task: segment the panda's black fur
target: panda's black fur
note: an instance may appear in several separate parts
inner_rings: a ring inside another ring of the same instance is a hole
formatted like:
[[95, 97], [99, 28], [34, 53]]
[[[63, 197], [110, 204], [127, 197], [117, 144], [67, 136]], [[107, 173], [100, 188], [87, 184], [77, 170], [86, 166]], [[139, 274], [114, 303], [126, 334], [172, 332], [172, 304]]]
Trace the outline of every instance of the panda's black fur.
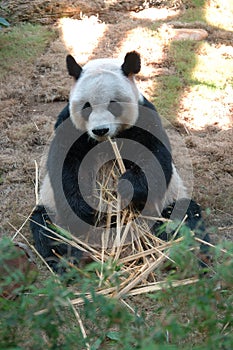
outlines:
[[[85, 156], [98, 144], [98, 140], [92, 139], [87, 132], [82, 132], [76, 128], [70, 117], [70, 108], [69, 102], [59, 115], [55, 124], [55, 134], [49, 150], [47, 162], [47, 170], [56, 208], [49, 209], [40, 203], [31, 216], [31, 229], [37, 250], [54, 270], [58, 270], [57, 259], [53, 252], [53, 249], [59, 255], [73, 256], [74, 260], [79, 260], [82, 255], [80, 251], [65, 244], [56, 244], [53, 239], [53, 234], [45, 229], [46, 221], [51, 221], [52, 216], [55, 212], [60, 225], [74, 234], [86, 233], [88, 225], [96, 225], [96, 212], [82, 197], [77, 179], [80, 166]], [[151, 171], [151, 166], [154, 156], [160, 165], [165, 179], [164, 184], [155, 181], [153, 191], [158, 197], [159, 202], [164, 195], [170, 184], [174, 169], [172, 160], [170, 143], [154, 105], [142, 95], [138, 103], [139, 115], [136, 124], [118, 132], [114, 137], [133, 141], [142, 145], [152, 153], [151, 158], [142, 159], [147, 173]], [[148, 199], [148, 184], [144, 173], [139, 166], [128, 160], [124, 160], [126, 171], [121, 178], [130, 181], [134, 190], [132, 202], [137, 210], [141, 211]], [[204, 224], [202, 219], [200, 206], [192, 200], [187, 205], [187, 225], [194, 231], [197, 227], [200, 232], [205, 232]], [[140, 69], [139, 63], [135, 64], [135, 57], [129, 54], [127, 60], [127, 54], [122, 70], [126, 76], [137, 73]], [[68, 56], [68, 63], [72, 62], [68, 68], [69, 72], [77, 81], [81, 72], [73, 60], [72, 56]], [[167, 207], [162, 209], [161, 217], [170, 218], [171, 213], [177, 201], [170, 203]], [[119, 181], [118, 190], [123, 198], [128, 196], [126, 182]], [[169, 239], [166, 232], [160, 232], [160, 238], [165, 240]], [[155, 234], [161, 224], [157, 222], [152, 228]], [[186, 199], [179, 199], [182, 208]], [[76, 221], [72, 213], [76, 214], [81, 220]], [[139, 163], [144, 155], [138, 154]], [[70, 147], [70, 139], [76, 140]], [[124, 143], [120, 151], [124, 154]], [[208, 234], [204, 237], [208, 242]], [[59, 180], [62, 173], [62, 181]], [[95, 160], [93, 158], [93, 168]], [[145, 117], [145, 109], [147, 109]]]

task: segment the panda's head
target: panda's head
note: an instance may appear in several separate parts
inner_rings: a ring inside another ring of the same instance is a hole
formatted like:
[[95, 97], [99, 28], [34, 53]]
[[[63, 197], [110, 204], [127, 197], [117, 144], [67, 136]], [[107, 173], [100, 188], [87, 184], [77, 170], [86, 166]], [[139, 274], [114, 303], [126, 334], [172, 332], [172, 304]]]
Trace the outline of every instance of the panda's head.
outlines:
[[70, 94], [70, 113], [71, 119], [76, 128], [87, 132], [90, 137], [98, 141], [104, 140], [108, 137], [114, 137], [120, 131], [130, 127], [136, 123], [138, 116], [138, 108], [139, 92], [134, 81], [134, 75], [140, 71], [140, 57], [138, 53], [134, 51], [126, 54], [123, 63], [113, 59], [98, 59], [90, 61], [82, 68], [71, 55], [67, 55], [67, 68], [70, 75], [76, 80]]

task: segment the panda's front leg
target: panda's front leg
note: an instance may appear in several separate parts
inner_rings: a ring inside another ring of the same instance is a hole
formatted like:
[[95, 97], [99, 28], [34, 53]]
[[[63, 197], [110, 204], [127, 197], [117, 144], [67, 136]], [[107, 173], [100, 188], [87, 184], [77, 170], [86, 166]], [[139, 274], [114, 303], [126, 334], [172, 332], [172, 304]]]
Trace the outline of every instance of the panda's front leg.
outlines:
[[89, 229], [89, 225], [94, 226], [96, 221], [96, 210], [88, 204], [83, 196], [80, 191], [79, 184], [74, 180], [76, 179], [69, 178], [69, 181], [65, 181], [63, 188], [66, 200], [65, 201], [58, 199], [56, 195], [54, 196], [57, 200], [57, 208], [58, 216], [62, 226], [69, 228], [69, 231], [73, 233], [78, 235], [86, 233]]
[[132, 166], [120, 177], [118, 185], [118, 191], [121, 196], [122, 200], [127, 203], [131, 202], [136, 210], [141, 211], [145, 205], [147, 200], [148, 192], [148, 186], [146, 177], [144, 173], [141, 168], [136, 165]]
[[48, 265], [56, 272], [61, 273], [65, 271], [65, 268], [60, 265], [60, 260], [57, 256], [65, 256], [66, 258], [76, 264], [82, 257], [82, 252], [79, 250], [68, 245], [64, 243], [58, 243], [56, 240], [56, 236], [49, 230], [47, 225], [50, 219], [44, 206], [42, 205], [38, 205], [33, 212], [30, 218], [30, 228], [33, 235], [34, 241], [35, 246], [40, 255], [44, 258]]

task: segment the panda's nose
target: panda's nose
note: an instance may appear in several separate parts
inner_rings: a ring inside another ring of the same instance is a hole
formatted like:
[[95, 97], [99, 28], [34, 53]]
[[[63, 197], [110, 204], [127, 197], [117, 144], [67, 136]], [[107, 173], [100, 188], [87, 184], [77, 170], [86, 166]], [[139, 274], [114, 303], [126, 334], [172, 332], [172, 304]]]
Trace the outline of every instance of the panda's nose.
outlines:
[[94, 135], [98, 136], [102, 136], [106, 135], [109, 131], [109, 128], [99, 128], [97, 129], [93, 129], [92, 131]]

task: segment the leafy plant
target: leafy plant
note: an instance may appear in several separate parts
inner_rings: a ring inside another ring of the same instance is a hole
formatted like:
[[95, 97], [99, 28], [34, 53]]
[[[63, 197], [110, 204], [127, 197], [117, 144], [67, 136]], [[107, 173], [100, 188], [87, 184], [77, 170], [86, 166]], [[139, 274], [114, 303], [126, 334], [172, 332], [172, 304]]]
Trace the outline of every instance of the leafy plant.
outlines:
[[55, 31], [47, 28], [40, 25], [33, 25], [29, 23], [25, 23], [10, 27], [7, 31], [0, 31], [1, 50], [0, 55], [1, 65], [0, 70], [0, 74], [3, 78], [8, 74], [15, 71], [19, 67], [25, 68], [28, 64], [33, 63], [40, 54], [42, 54], [48, 43], [56, 37]]
[[[143, 350], [156, 349], [213, 349], [229, 349], [233, 347], [233, 298], [232, 294], [233, 278], [232, 272], [233, 264], [233, 245], [229, 243], [216, 247], [213, 252], [213, 264], [206, 275], [200, 274], [200, 268], [195, 261], [194, 255], [190, 256], [189, 248], [192, 239], [187, 231], [187, 239], [176, 246], [171, 253], [173, 259], [177, 261], [179, 268], [166, 272], [168, 284], [162, 291], [141, 296], [134, 306], [134, 299], [125, 298], [125, 306], [117, 299], [104, 297], [96, 292], [96, 283], [93, 279], [92, 269], [99, 269], [97, 265], [89, 265], [81, 271], [72, 269], [66, 274], [60, 277], [52, 275], [28, 286], [27, 293], [22, 287], [17, 289], [18, 298], [11, 300], [1, 298], [0, 307], [0, 349], [12, 348], [17, 349], [91, 349], [139, 349]], [[8, 261], [12, 253], [12, 241], [3, 238], [0, 242], [0, 250], [1, 264]], [[199, 281], [190, 285], [179, 287], [172, 287], [172, 281], [186, 276], [192, 270], [192, 274], [199, 275]], [[24, 277], [20, 272], [12, 271], [10, 275], [1, 276], [0, 283], [0, 291], [18, 275], [17, 280], [23, 281]], [[82, 306], [72, 306], [72, 302], [77, 299], [76, 292], [80, 293], [79, 298], [82, 302]], [[110, 266], [105, 266], [103, 270], [105, 274], [109, 274]], [[126, 304], [131, 305], [133, 312], [126, 308]]]

